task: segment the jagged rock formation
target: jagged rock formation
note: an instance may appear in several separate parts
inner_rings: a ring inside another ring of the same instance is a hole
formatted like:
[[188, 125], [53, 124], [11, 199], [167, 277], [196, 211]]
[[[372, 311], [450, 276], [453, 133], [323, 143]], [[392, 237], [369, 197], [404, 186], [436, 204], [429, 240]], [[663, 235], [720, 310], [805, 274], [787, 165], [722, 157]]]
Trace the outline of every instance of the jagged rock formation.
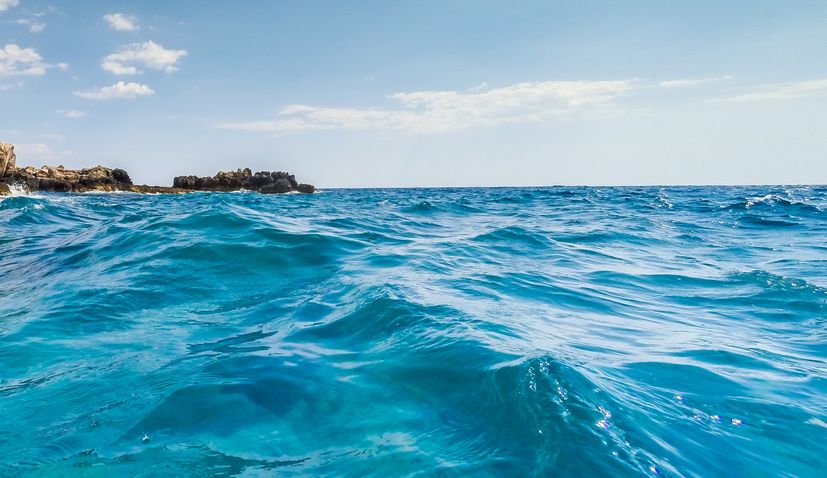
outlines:
[[308, 184], [299, 184], [293, 175], [282, 172], [259, 172], [253, 175], [250, 169], [240, 169], [236, 171], [220, 172], [213, 177], [180, 176], [175, 178], [173, 187], [134, 185], [127, 172], [122, 169], [114, 169], [101, 166], [77, 170], [67, 169], [61, 165], [56, 167], [46, 166], [39, 168], [30, 166], [17, 168], [13, 144], [0, 142], [0, 195], [10, 194], [9, 184], [19, 184], [31, 191], [64, 192], [108, 191], [126, 191], [142, 193], [186, 193], [196, 191], [233, 191], [244, 189], [266, 193], [283, 193], [295, 191], [306, 193], [315, 192], [315, 187]]
[[[62, 165], [57, 167], [45, 166], [39, 168], [31, 167], [17, 168], [15, 172], [2, 180], [7, 183], [19, 184], [31, 191], [61, 192], [116, 191], [125, 191], [141, 193], [185, 193], [190, 191], [167, 187], [140, 185], [134, 185], [126, 171], [122, 169], [113, 169], [100, 166], [78, 170], [65, 169]], [[0, 188], [0, 194], [9, 194], [7, 184], [5, 190]]]
[[11, 143], [0, 142], [0, 180], [3, 180], [6, 176], [15, 172], [16, 168], [16, 156], [14, 152], [14, 145], [10, 144]]
[[180, 176], [174, 178], [173, 187], [190, 190], [211, 191], [234, 191], [242, 189], [268, 194], [293, 192], [310, 193], [315, 192], [315, 186], [308, 184], [302, 184], [297, 182], [294, 175], [283, 172], [273, 172], [263, 171], [254, 173], [248, 168], [232, 171], [222, 171], [212, 177]]
[[21, 184], [31, 191], [70, 192], [131, 190], [133, 184], [127, 172], [121, 169], [112, 169], [101, 166], [86, 169], [76, 170], [66, 169], [62, 165], [57, 167], [47, 166], [37, 168], [30, 166], [22, 168], [18, 168], [4, 179], [6, 182]]

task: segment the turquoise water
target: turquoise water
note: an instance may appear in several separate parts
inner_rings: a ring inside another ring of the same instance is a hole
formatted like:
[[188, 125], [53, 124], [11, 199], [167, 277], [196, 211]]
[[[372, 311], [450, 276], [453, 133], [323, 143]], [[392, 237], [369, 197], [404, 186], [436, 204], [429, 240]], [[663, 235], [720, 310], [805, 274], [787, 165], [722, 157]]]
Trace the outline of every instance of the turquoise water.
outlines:
[[117, 194], [39, 195], [4, 198], [0, 207], [0, 476], [824, 476], [827, 454], [827, 187], [663, 188], [558, 188], [530, 189], [327, 190], [315, 195], [266, 196], [248, 193], [198, 193], [181, 196]]

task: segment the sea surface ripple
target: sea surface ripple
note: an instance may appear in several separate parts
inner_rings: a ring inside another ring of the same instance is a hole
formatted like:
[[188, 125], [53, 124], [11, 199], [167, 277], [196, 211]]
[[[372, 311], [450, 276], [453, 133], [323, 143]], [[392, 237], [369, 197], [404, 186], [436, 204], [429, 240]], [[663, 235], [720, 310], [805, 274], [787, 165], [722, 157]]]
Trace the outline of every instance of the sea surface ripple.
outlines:
[[827, 187], [687, 187], [328, 190], [312, 195], [269, 196], [250, 193], [22, 195], [0, 199], [0, 476], [26, 476], [822, 476], [827, 466]]

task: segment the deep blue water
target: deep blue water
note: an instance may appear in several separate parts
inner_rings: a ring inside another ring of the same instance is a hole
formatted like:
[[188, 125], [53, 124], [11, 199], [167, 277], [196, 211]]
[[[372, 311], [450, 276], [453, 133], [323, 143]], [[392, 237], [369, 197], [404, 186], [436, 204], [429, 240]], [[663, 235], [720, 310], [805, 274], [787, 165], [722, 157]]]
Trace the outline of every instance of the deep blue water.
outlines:
[[197, 193], [184, 196], [116, 194], [42, 195], [4, 198], [0, 207], [0, 476], [71, 476], [823, 476], [827, 465], [827, 187], [558, 188], [504, 189], [331, 190], [312, 195], [267, 196], [249, 193]]

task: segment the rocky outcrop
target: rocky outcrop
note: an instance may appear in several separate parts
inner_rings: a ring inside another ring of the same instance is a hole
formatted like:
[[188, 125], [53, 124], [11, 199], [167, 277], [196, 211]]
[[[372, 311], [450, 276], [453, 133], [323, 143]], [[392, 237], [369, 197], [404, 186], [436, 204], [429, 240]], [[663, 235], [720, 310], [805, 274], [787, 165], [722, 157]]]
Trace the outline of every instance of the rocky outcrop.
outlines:
[[86, 169], [76, 170], [66, 169], [62, 165], [57, 167], [45, 166], [39, 168], [31, 167], [17, 168], [15, 172], [3, 179], [7, 182], [21, 184], [31, 191], [68, 192], [103, 191], [113, 191], [130, 190], [133, 185], [128, 173], [122, 169], [112, 169], [101, 166]]
[[190, 190], [209, 191], [234, 191], [243, 189], [267, 194], [292, 192], [311, 193], [316, 192], [313, 185], [298, 183], [293, 175], [283, 172], [273, 172], [263, 171], [254, 173], [248, 168], [233, 171], [222, 171], [212, 177], [180, 176], [174, 178], [173, 187]]
[[234, 171], [220, 172], [213, 177], [182, 176], [174, 178], [173, 187], [134, 185], [128, 173], [122, 169], [114, 169], [101, 166], [77, 170], [67, 169], [62, 166], [43, 166], [39, 168], [30, 166], [17, 168], [13, 144], [0, 142], [0, 195], [10, 194], [9, 184], [18, 184], [30, 191], [64, 192], [111, 191], [126, 191], [142, 193], [186, 193], [196, 191], [234, 191], [244, 189], [266, 193], [284, 193], [296, 191], [304, 193], [315, 193], [315, 187], [308, 184], [299, 184], [293, 175], [282, 172], [258, 172], [254, 174], [248, 169]]
[[16, 171], [16, 156], [14, 152], [14, 145], [10, 144], [11, 143], [0, 142], [0, 180], [2, 180], [8, 175], [10, 175]]
[[58, 192], [121, 191], [156, 194], [169, 193], [187, 193], [192, 191], [178, 188], [143, 185], [134, 185], [128, 174], [125, 170], [117, 168], [113, 169], [101, 166], [77, 170], [66, 169], [62, 165], [57, 167], [45, 166], [39, 168], [31, 167], [17, 168], [14, 173], [0, 181], [0, 195], [9, 194], [8, 184], [18, 184], [30, 191]]

